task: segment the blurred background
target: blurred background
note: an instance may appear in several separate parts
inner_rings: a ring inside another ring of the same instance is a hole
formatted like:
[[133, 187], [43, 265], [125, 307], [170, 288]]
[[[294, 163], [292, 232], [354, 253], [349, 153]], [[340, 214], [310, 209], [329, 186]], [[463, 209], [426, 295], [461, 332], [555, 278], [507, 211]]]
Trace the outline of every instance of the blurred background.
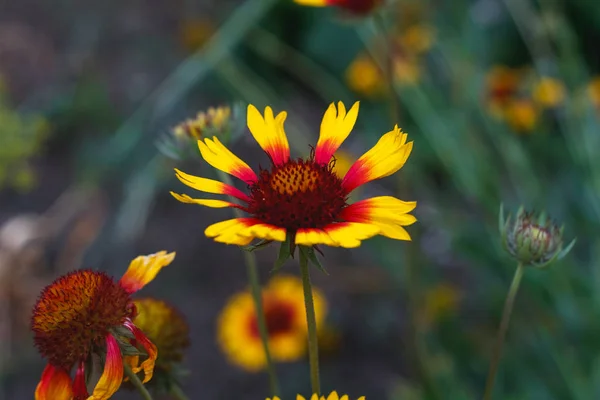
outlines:
[[[497, 225], [500, 203], [513, 212], [520, 206], [547, 211], [565, 228], [565, 241], [577, 236], [577, 245], [565, 259], [546, 270], [527, 270], [517, 301], [496, 386], [497, 399], [600, 399], [600, 159], [600, 77], [600, 4], [590, 0], [392, 0], [371, 15], [351, 15], [340, 7], [308, 8], [286, 0], [76, 1], [0, 1], [0, 399], [31, 399], [45, 363], [33, 346], [29, 325], [31, 309], [41, 289], [63, 273], [81, 267], [104, 270], [118, 278], [135, 256], [163, 250], [177, 251], [177, 258], [141, 293], [165, 299], [186, 315], [192, 340], [183, 362], [190, 375], [181, 384], [191, 399], [263, 399], [269, 394], [266, 373], [250, 373], [228, 362], [216, 342], [217, 318], [230, 296], [248, 286], [240, 249], [214, 243], [202, 233], [208, 224], [231, 217], [230, 212], [180, 204], [168, 194], [187, 191], [175, 178], [173, 168], [215, 179], [214, 170], [200, 159], [192, 141], [183, 140], [171, 128], [211, 106], [233, 106], [231, 149], [252, 166], [269, 164], [245, 127], [244, 103], [288, 111], [286, 127], [294, 156], [306, 155], [317, 140], [320, 119], [329, 103], [361, 101], [358, 123], [337, 157], [352, 163], [397, 122], [416, 144], [407, 165], [396, 175], [362, 187], [356, 198], [385, 194], [418, 201], [416, 224], [408, 228], [414, 241], [400, 242], [378, 237], [351, 251], [326, 247], [323, 262], [331, 276], [313, 270], [314, 282], [329, 303], [328, 336], [322, 340], [322, 387], [373, 400], [473, 399], [481, 396], [502, 307], [516, 265], [501, 248]], [[308, 392], [307, 358], [277, 366], [285, 397]], [[257, 251], [262, 283], [268, 281], [277, 248]], [[296, 261], [287, 263], [283, 271], [298, 275]], [[122, 392], [115, 399], [138, 398], [136, 393]]]

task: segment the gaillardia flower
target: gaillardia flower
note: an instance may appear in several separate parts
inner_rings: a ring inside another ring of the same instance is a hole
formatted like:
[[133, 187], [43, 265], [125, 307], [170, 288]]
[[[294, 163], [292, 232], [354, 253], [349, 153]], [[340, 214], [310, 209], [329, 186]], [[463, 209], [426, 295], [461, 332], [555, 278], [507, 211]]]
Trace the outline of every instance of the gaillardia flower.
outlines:
[[193, 203], [215, 208], [236, 207], [248, 213], [249, 217], [231, 219], [211, 225], [205, 231], [206, 236], [227, 244], [248, 245], [254, 238], [283, 242], [288, 235], [296, 245], [311, 246], [321, 244], [350, 248], [359, 246], [361, 241], [378, 234], [400, 240], [411, 240], [404, 227], [415, 222], [416, 218], [408, 213], [416, 207], [416, 202], [406, 202], [390, 196], [375, 197], [348, 204], [347, 200], [352, 191], [365, 183], [394, 174], [404, 165], [413, 148], [413, 142], [406, 142], [408, 136], [397, 127], [382, 136], [376, 145], [353, 163], [342, 179], [334, 171], [333, 155], [350, 133], [357, 119], [359, 107], [358, 101], [348, 112], [341, 101], [336, 108], [332, 103], [323, 117], [319, 139], [314, 150], [306, 159], [291, 159], [288, 142], [284, 129], [286, 111], [274, 116], [271, 107], [266, 107], [264, 116], [252, 105], [248, 105], [247, 122], [250, 132], [272, 161], [271, 169], [260, 169], [258, 175], [245, 163], [231, 152], [216, 138], [198, 141], [201, 155], [210, 165], [242, 180], [248, 187], [247, 193], [221, 182], [194, 176], [176, 170], [176, 175], [184, 184], [203, 192], [228, 195], [239, 200], [241, 204], [221, 200], [193, 198], [171, 192], [174, 197], [183, 203]]
[[155, 378], [149, 384], [157, 383], [164, 386], [165, 391], [169, 389], [169, 385], [172, 379], [176, 379], [176, 376], [172, 376], [175, 369], [182, 360], [186, 348], [190, 346], [189, 329], [185, 317], [176, 309], [164, 301], [157, 299], [148, 297], [134, 300], [134, 304], [137, 311], [137, 315], [133, 321], [138, 328], [143, 331], [156, 347], [158, 351], [158, 356], [156, 360], [154, 372]]
[[[271, 279], [262, 291], [264, 311], [268, 335], [269, 347], [272, 359], [276, 362], [291, 362], [299, 359], [305, 354], [307, 346], [307, 326], [302, 284], [301, 280], [293, 276], [279, 275]], [[258, 328], [257, 316], [251, 294], [248, 290], [235, 295], [230, 299], [220, 315], [218, 322], [218, 343], [231, 362], [251, 372], [259, 371], [266, 366], [266, 359]], [[313, 289], [313, 295], [317, 327], [321, 327], [326, 316], [327, 308], [325, 299], [319, 290]]]
[[[323, 396], [319, 397], [317, 394], [313, 394], [310, 398], [309, 400], [349, 400], [349, 396], [348, 395], [344, 395], [340, 397], [336, 391], [332, 391], [327, 397]], [[299, 395], [298, 394], [296, 400], [306, 400], [303, 396]], [[365, 396], [361, 396], [356, 400], [366, 400]], [[272, 400], [280, 400], [279, 397], [274, 397]], [[271, 400], [270, 398], [265, 399], [267, 400]]]
[[[34, 308], [31, 325], [34, 335], [34, 341], [40, 353], [49, 360], [35, 392], [35, 400], [107, 400], [120, 388], [123, 378], [123, 355], [135, 373], [144, 371], [144, 382], [151, 380], [157, 353], [156, 347], [132, 321], [135, 317], [136, 311], [131, 295], [153, 280], [160, 270], [171, 263], [176, 253], [161, 252], [135, 258], [122, 278], [117, 283], [104, 272], [89, 270], [77, 270], [60, 277], [43, 290]], [[86, 369], [90, 368], [93, 353], [105, 359], [104, 371], [90, 396], [87, 389]], [[147, 358], [139, 365], [139, 355], [143, 354], [136, 348], [144, 348]], [[70, 372], [76, 366], [75, 380], [71, 381]]]
[[293, 0], [298, 4], [306, 6], [318, 7], [333, 6], [341, 8], [354, 14], [361, 15], [369, 13], [382, 3], [382, 0]]
[[518, 211], [514, 219], [509, 215], [505, 221], [503, 208], [501, 206], [499, 218], [499, 227], [503, 246], [507, 252], [520, 263], [526, 266], [532, 266], [540, 268], [547, 266], [554, 261], [562, 259], [571, 249], [575, 242], [575, 238], [563, 249], [563, 235], [564, 227], [558, 227], [545, 213], [535, 214], [531, 212], [527, 212], [521, 207]]

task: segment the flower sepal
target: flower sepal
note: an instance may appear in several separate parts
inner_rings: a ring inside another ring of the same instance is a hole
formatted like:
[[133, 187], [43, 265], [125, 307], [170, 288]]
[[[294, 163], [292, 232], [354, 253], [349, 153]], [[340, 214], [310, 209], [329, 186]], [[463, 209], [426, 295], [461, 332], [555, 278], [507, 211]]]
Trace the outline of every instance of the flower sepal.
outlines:
[[255, 244], [253, 244], [245, 246], [241, 246], [242, 250], [249, 252], [251, 252], [265, 248], [273, 242], [273, 240], [263, 239], [261, 240]]
[[272, 274], [278, 272], [289, 258], [294, 258], [295, 249], [296, 247], [294, 235], [290, 233], [287, 233], [285, 241], [281, 243], [278, 256], [271, 271]]
[[309, 261], [312, 264], [316, 267], [322, 272], [327, 275], [329, 275], [329, 274], [317, 257], [315, 253], [315, 246], [300, 246], [300, 250]]

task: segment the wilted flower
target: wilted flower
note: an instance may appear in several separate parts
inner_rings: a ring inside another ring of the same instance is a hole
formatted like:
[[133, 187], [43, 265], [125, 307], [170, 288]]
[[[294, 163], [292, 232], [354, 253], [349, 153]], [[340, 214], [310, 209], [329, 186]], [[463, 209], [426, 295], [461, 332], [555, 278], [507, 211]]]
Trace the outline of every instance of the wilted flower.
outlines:
[[[305, 354], [307, 345], [307, 323], [304, 305], [303, 289], [301, 280], [293, 276], [283, 276], [275, 276], [263, 289], [262, 294], [269, 346], [272, 359], [277, 362], [286, 362], [298, 360]], [[249, 371], [257, 371], [263, 369], [266, 365], [266, 359], [258, 328], [258, 322], [252, 296], [248, 290], [235, 295], [230, 299], [219, 317], [218, 326], [218, 341], [223, 351], [231, 362]], [[327, 307], [325, 299], [319, 290], [313, 288], [313, 294], [317, 326], [321, 327], [325, 318]]]
[[190, 346], [189, 329], [184, 316], [176, 309], [164, 301], [149, 297], [137, 299], [133, 302], [137, 311], [137, 315], [133, 321], [136, 326], [147, 335], [157, 348], [158, 352], [154, 373], [155, 377], [149, 384], [153, 386], [160, 386], [164, 391], [168, 391], [172, 382], [177, 379], [176, 370], [183, 358], [185, 349]]
[[293, 0], [298, 4], [306, 6], [318, 7], [333, 6], [341, 8], [353, 14], [360, 15], [365, 15], [369, 13], [382, 3], [382, 0]]
[[[133, 322], [136, 311], [130, 296], [152, 280], [161, 269], [172, 262], [175, 253], [162, 252], [134, 259], [120, 281], [116, 282], [104, 272], [89, 270], [77, 270], [59, 278], [43, 290], [34, 308], [31, 324], [35, 343], [40, 353], [49, 360], [35, 392], [35, 400], [107, 400], [120, 388], [123, 378], [123, 356], [134, 372], [144, 371], [144, 382], [151, 380], [157, 353], [156, 347]], [[94, 353], [105, 359], [104, 371], [90, 396], [87, 390], [86, 374], [89, 370]], [[139, 365], [139, 356], [143, 354], [138, 348], [144, 348], [147, 358]], [[75, 380], [71, 381], [70, 372], [76, 366]]]
[[[339, 396], [336, 391], [333, 391], [326, 397], [322, 395], [320, 398], [316, 393], [312, 395], [309, 400], [349, 400], [349, 396], [347, 395]], [[296, 400], [306, 400], [303, 396], [299, 395], [297, 395]], [[361, 396], [356, 400], [366, 400], [365, 396]], [[272, 400], [280, 400], [279, 397], [274, 397]], [[267, 400], [271, 400], [270, 398], [265, 399]]]
[[503, 247], [520, 263], [526, 266], [532, 266], [540, 268], [547, 266], [554, 261], [562, 259], [571, 249], [575, 243], [575, 239], [563, 249], [563, 233], [564, 227], [559, 227], [542, 212], [538, 215], [531, 212], [527, 212], [521, 207], [518, 211], [513, 221], [510, 215], [505, 220], [504, 217], [503, 207], [500, 208], [499, 224]]
[[566, 90], [564, 84], [558, 79], [550, 77], [543, 77], [534, 85], [533, 92], [533, 99], [544, 108], [554, 108], [561, 104], [565, 100]]
[[212, 199], [197, 199], [171, 192], [176, 199], [184, 203], [198, 204], [214, 208], [234, 207], [246, 212], [251, 216], [221, 221], [206, 228], [205, 234], [218, 242], [246, 246], [254, 239], [283, 242], [290, 240], [292, 245], [311, 246], [320, 244], [350, 248], [359, 246], [363, 240], [379, 234], [397, 240], [410, 240], [410, 235], [403, 227], [415, 222], [416, 218], [408, 213], [416, 207], [416, 202], [406, 202], [391, 196], [375, 197], [348, 204], [349, 195], [357, 188], [371, 181], [391, 175], [401, 169], [412, 150], [413, 142], [407, 142], [407, 135], [397, 127], [383, 135], [375, 146], [355, 161], [342, 179], [333, 170], [332, 157], [350, 133], [358, 117], [358, 102], [347, 112], [343, 103], [339, 102], [337, 107], [331, 103], [323, 118], [319, 139], [314, 150], [306, 159], [291, 159], [289, 146], [284, 127], [286, 111], [275, 116], [270, 107], [266, 107], [263, 115], [252, 105], [248, 106], [247, 121], [250, 132], [269, 157], [272, 164], [270, 169], [260, 169], [258, 174], [223, 145], [217, 137], [198, 142], [202, 156], [210, 165], [238, 178], [245, 183], [248, 189], [247, 193], [225, 183], [192, 175], [176, 170], [176, 175], [183, 184], [202, 192], [228, 195], [239, 200], [242, 204]]

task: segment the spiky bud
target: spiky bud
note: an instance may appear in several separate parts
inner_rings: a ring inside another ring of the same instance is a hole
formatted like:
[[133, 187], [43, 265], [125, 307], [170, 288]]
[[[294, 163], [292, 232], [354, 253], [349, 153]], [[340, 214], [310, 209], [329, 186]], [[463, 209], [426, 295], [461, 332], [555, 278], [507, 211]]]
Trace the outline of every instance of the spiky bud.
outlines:
[[503, 207], [501, 205], [499, 217], [499, 227], [504, 249], [519, 262], [526, 266], [532, 266], [538, 268], [543, 268], [555, 261], [562, 259], [571, 249], [575, 242], [575, 238], [563, 249], [563, 235], [564, 227], [560, 227], [543, 212], [539, 213], [527, 212], [521, 207], [514, 218], [510, 215], [505, 219]]

